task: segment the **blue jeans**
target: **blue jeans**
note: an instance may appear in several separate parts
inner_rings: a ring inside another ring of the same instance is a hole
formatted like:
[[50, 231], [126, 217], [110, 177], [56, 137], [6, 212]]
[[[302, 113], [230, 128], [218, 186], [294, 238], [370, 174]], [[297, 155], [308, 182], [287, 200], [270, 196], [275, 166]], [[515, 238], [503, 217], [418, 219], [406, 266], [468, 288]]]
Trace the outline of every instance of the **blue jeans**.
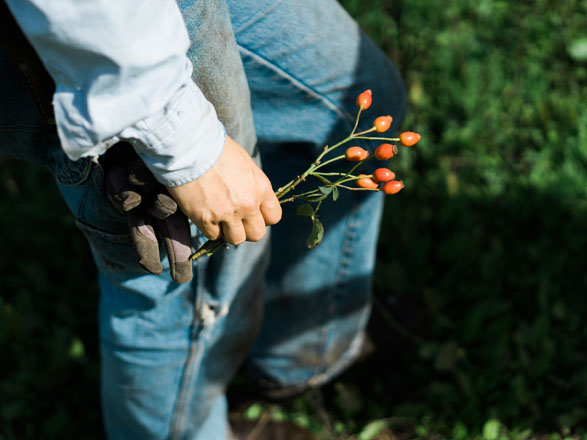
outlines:
[[[99, 316], [102, 362], [102, 397], [106, 431], [110, 439], [226, 439], [227, 429], [225, 389], [238, 367], [248, 357], [256, 384], [274, 395], [284, 395], [322, 384], [351, 364], [358, 354], [370, 309], [371, 280], [382, 205], [381, 194], [344, 191], [338, 201], [324, 203], [320, 215], [326, 231], [323, 243], [309, 251], [305, 246], [310, 221], [295, 215], [296, 206], [284, 206], [283, 220], [260, 243], [247, 243], [195, 262], [193, 282], [180, 285], [172, 281], [167, 270], [160, 276], [148, 274], [138, 265], [125, 218], [112, 208], [103, 194], [103, 174], [100, 165], [89, 160], [69, 161], [61, 151], [54, 128], [39, 113], [14, 64], [0, 53], [0, 94], [10, 97], [0, 103], [0, 148], [17, 157], [47, 165], [52, 170], [63, 195], [91, 247], [99, 273], [100, 297]], [[398, 72], [334, 0], [178, 0], [193, 42], [189, 55], [195, 64], [194, 79], [215, 107], [229, 134], [260, 160], [275, 189], [305, 169], [323, 147], [345, 137], [354, 122], [356, 95], [370, 87], [375, 102], [364, 118], [367, 127], [376, 115], [391, 114], [398, 125], [405, 113], [405, 93]], [[205, 239], [193, 226], [193, 247], [199, 246]], [[162, 250], [163, 268], [168, 268], [166, 256]]]

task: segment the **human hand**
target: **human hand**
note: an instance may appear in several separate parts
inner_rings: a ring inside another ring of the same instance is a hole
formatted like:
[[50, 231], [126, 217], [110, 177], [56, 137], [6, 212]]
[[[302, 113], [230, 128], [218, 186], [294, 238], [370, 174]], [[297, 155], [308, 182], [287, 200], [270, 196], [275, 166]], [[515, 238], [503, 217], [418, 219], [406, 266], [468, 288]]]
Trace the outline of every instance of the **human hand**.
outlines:
[[206, 237], [212, 240], [222, 238], [230, 244], [237, 245], [245, 241], [260, 241], [265, 234], [267, 225], [273, 225], [281, 219], [281, 207], [268, 178], [247, 153], [237, 142], [227, 136], [223, 152], [213, 167], [200, 177], [188, 183], [175, 187], [168, 187], [169, 192], [182, 210], [194, 223]]

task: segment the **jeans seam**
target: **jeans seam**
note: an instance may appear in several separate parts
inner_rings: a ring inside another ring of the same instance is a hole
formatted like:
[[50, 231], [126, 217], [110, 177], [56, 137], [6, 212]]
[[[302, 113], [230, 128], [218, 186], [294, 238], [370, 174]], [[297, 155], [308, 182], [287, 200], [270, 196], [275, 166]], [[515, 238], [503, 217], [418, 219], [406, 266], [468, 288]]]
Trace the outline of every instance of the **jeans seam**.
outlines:
[[197, 278], [196, 279], [196, 289], [193, 307], [193, 317], [192, 328], [190, 334], [190, 345], [184, 368], [184, 372], [180, 382], [177, 400], [172, 414], [169, 440], [181, 439], [185, 429], [189, 406], [193, 395], [193, 388], [195, 385], [195, 380], [198, 374], [204, 351], [204, 338], [201, 337], [204, 329], [201, 321], [199, 312], [201, 309], [203, 298], [204, 272], [202, 263], [196, 263]]
[[271, 70], [284, 79], [290, 82], [295, 87], [305, 92], [324, 103], [327, 107], [336, 113], [340, 117], [347, 122], [352, 124], [354, 120], [354, 116], [340, 108], [325, 96], [306, 84], [300, 79], [285, 70], [273, 62], [262, 56], [248, 49], [240, 44], [237, 44], [239, 51], [250, 57]]

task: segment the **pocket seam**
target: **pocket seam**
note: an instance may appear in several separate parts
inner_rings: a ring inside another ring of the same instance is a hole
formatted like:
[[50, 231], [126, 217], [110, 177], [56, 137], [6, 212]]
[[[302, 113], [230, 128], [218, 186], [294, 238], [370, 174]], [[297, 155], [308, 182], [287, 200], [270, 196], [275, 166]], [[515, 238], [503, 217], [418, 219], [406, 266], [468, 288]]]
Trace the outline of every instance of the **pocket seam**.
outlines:
[[115, 243], [133, 243], [132, 238], [130, 233], [120, 234], [114, 234], [106, 232], [94, 227], [87, 224], [81, 221], [76, 219], [75, 222], [76, 225], [81, 231], [86, 232], [95, 237], [109, 241]]

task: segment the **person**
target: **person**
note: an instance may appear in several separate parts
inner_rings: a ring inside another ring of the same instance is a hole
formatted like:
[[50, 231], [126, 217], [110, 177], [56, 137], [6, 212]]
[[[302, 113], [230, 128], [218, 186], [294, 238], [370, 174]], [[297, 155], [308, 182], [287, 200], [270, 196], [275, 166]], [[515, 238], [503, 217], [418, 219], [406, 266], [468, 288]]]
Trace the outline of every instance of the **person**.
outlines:
[[[326, 231], [322, 244], [310, 250], [305, 247], [306, 225], [295, 214], [296, 206], [280, 206], [273, 191], [304, 170], [325, 145], [332, 144], [353, 127], [356, 96], [365, 89], [373, 90], [374, 103], [368, 115], [392, 114], [396, 128], [406, 112], [405, 91], [398, 71], [335, 0], [160, 0], [156, 2], [102, 2], [7, 0], [7, 6], [55, 82], [52, 121], [6, 51], [0, 50], [0, 148], [6, 154], [49, 167], [78, 225], [90, 244], [98, 271], [100, 292], [99, 317], [102, 368], [101, 391], [105, 430], [109, 439], [225, 439], [229, 434], [225, 388], [247, 356], [256, 385], [270, 397], [285, 397], [323, 384], [350, 365], [360, 352], [370, 307], [371, 281], [383, 200], [380, 193], [342, 192], [339, 200], [322, 208], [320, 216]], [[194, 261], [192, 281], [178, 284], [171, 275], [169, 255], [161, 250], [163, 274], [149, 273], [138, 263], [126, 216], [113, 207], [105, 192], [105, 172], [101, 158], [122, 141], [130, 145], [160, 184], [164, 185], [190, 221], [192, 248], [219, 236], [237, 247]]]

